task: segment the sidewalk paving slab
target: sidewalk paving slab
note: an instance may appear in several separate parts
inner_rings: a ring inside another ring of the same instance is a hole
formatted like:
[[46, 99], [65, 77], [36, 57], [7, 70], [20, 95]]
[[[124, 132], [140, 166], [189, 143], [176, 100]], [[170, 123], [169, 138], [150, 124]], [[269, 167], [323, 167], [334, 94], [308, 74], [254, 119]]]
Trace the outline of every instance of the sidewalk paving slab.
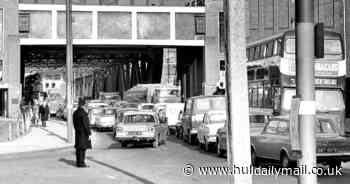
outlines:
[[7, 142], [0, 142], [0, 155], [5, 154], [10, 154], [28, 152], [40, 151], [47, 150], [64, 148], [73, 146], [73, 144], [66, 141], [67, 133], [66, 126], [66, 122], [62, 121], [54, 120], [49, 120], [47, 123], [47, 127], [35, 126], [31, 127], [31, 130], [29, 134], [22, 137], [20, 137], [15, 140]]

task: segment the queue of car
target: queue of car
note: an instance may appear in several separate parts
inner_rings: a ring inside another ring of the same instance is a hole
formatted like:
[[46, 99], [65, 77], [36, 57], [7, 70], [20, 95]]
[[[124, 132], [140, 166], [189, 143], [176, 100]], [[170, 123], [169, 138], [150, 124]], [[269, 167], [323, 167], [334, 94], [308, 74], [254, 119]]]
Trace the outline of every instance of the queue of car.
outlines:
[[[224, 96], [199, 96], [187, 98], [184, 109], [179, 114], [181, 121], [177, 123], [176, 136], [191, 144], [198, 143], [199, 147], [207, 151], [214, 150], [219, 157], [223, 157], [227, 150], [227, 131], [226, 102]], [[251, 152], [252, 164], [256, 165], [263, 160], [267, 160], [277, 162], [283, 167], [291, 167], [296, 166], [297, 161], [300, 156], [300, 152], [291, 149], [289, 126], [290, 121], [288, 116], [277, 116], [275, 117], [270, 117], [264, 125], [263, 129], [259, 133], [251, 135]], [[341, 166], [342, 162], [350, 161], [350, 138], [342, 136], [337, 127], [336, 119], [323, 114], [317, 114], [315, 123], [316, 141], [316, 149], [317, 163], [327, 165], [333, 168]]]

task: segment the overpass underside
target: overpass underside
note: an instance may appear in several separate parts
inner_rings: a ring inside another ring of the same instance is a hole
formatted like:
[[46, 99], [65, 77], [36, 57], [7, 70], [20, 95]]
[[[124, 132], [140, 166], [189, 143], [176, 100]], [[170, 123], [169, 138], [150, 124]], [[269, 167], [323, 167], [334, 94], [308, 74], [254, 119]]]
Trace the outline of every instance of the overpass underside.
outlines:
[[[183, 96], [187, 97], [202, 94], [203, 70], [203, 47], [177, 47], [147, 46], [111, 46], [89, 45], [76, 45], [73, 49], [73, 58], [74, 96], [78, 97], [82, 96], [90, 98], [97, 98], [100, 91], [109, 92], [120, 92], [121, 95], [126, 90], [140, 83], [159, 83], [181, 85]], [[65, 46], [61, 45], [21, 45], [21, 78], [23, 84], [25, 74], [41, 72], [61, 72], [65, 75], [66, 67], [66, 54]]]

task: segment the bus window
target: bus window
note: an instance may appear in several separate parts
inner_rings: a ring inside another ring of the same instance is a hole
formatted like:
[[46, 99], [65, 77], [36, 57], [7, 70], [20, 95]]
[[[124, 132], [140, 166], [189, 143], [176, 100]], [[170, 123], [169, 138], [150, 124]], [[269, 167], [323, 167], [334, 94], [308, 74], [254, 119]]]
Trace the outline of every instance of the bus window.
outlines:
[[252, 48], [249, 48], [249, 60], [254, 60], [254, 51], [255, 53], [254, 47], [250, 47]]
[[287, 39], [286, 42], [286, 48], [285, 48], [287, 53], [295, 53], [295, 39]]
[[248, 93], [249, 99], [248, 97], [249, 103], [250, 108], [252, 106], [252, 102], [253, 90], [254, 89], [250, 88], [248, 89]]
[[256, 73], [256, 79], [264, 79], [267, 74], [268, 73], [266, 69], [262, 68], [263, 69], [258, 69]]
[[257, 101], [258, 99], [258, 105], [259, 107], [263, 107], [264, 106], [263, 101], [264, 103], [264, 91], [262, 86], [261, 86], [257, 88], [258, 90], [257, 94], [258, 96]]
[[275, 41], [274, 52], [273, 56], [274, 55], [281, 55], [282, 53], [282, 40], [283, 39], [279, 38]]
[[254, 59], [259, 59], [260, 55], [259, 56], [260, 52], [260, 47], [258, 46], [255, 47]]
[[266, 57], [269, 57], [273, 56], [274, 47], [274, 43], [275, 42], [271, 41], [267, 44], [266, 55]]
[[324, 49], [325, 54], [334, 55], [341, 55], [342, 53], [341, 43], [340, 40], [332, 39], [325, 39], [324, 42], [325, 48], [324, 46], [325, 51]]
[[252, 105], [253, 107], [257, 107], [258, 105], [258, 92], [257, 88], [252, 88]]
[[248, 80], [254, 80], [255, 78], [255, 70], [250, 70], [246, 73], [248, 73]]
[[266, 53], [266, 44], [262, 44], [260, 47], [260, 58], [264, 58]]

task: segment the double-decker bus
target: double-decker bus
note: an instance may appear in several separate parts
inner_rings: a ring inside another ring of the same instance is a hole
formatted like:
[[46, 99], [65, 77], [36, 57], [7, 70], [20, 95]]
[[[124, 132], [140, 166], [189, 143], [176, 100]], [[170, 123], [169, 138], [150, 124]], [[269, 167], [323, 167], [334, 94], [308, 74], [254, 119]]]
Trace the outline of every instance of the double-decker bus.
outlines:
[[[291, 30], [269, 38], [248, 44], [247, 51], [248, 62], [247, 63], [248, 87], [250, 114], [251, 121], [263, 121], [272, 115], [285, 114], [289, 113], [291, 106], [291, 100], [296, 93], [296, 80], [295, 75], [296, 71], [295, 50], [295, 32]], [[343, 41], [339, 33], [328, 31], [324, 31], [324, 58], [318, 59], [314, 59], [315, 77], [315, 97], [317, 113], [323, 113], [332, 118], [333, 118], [340, 133], [346, 132], [344, 124], [345, 119], [344, 88], [346, 72], [346, 63], [344, 53]]]

